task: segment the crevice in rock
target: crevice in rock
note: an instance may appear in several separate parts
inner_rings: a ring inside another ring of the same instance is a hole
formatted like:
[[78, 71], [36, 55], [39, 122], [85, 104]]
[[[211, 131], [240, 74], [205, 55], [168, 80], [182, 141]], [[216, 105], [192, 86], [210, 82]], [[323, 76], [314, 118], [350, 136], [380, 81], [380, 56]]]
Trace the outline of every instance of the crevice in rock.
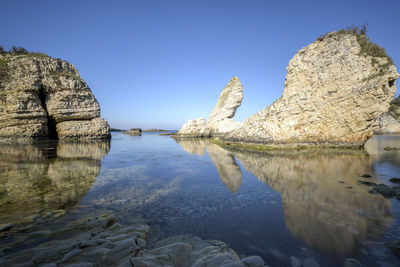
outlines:
[[39, 98], [42, 106], [46, 113], [48, 123], [48, 137], [51, 139], [58, 139], [58, 134], [56, 128], [56, 122], [54, 118], [48, 114], [46, 103], [46, 96], [45, 91], [43, 85], [41, 85], [39, 89]]
[[389, 80], [388, 85], [389, 83], [389, 87], [392, 87], [394, 84], [395, 80]]

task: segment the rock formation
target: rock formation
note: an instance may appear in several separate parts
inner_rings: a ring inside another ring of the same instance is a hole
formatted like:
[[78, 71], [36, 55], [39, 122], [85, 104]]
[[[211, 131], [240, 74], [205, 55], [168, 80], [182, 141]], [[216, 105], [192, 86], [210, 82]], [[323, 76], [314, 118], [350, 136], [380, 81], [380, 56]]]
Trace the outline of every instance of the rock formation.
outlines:
[[233, 77], [221, 93], [216, 105], [210, 114], [207, 122], [202, 118], [190, 120], [182, 126], [177, 135], [194, 137], [213, 136], [218, 136], [226, 134], [240, 127], [240, 123], [236, 122], [232, 119], [235, 114], [236, 110], [240, 105], [243, 98], [243, 88], [238, 77]]
[[398, 133], [400, 133], [400, 97], [397, 97], [390, 102], [390, 107], [388, 112], [382, 115], [376, 120], [375, 124], [374, 133], [377, 134]]
[[388, 110], [390, 101], [396, 90], [395, 81], [399, 76], [393, 63], [382, 48], [370, 42], [367, 36], [360, 32], [349, 30], [343, 30], [327, 34], [306, 47], [302, 48], [289, 62], [283, 95], [271, 105], [245, 120], [240, 128], [227, 135], [223, 140], [266, 144], [271, 145], [316, 144], [340, 146], [360, 146], [372, 135], [373, 124], [380, 115]]
[[387, 113], [385, 113], [379, 117], [376, 121], [375, 125], [377, 129], [374, 129], [374, 133], [377, 134], [397, 133], [400, 133], [400, 122], [394, 118], [394, 117]]
[[44, 138], [75, 139], [79, 138], [94, 139], [110, 138], [110, 129], [108, 123], [100, 117], [100, 107], [95, 97], [72, 64], [59, 59], [54, 59], [43, 54], [31, 53], [20, 54], [4, 53], [0, 55], [0, 61], [2, 65], [0, 87], [0, 140], [13, 140], [17, 139], [30, 140]]
[[[152, 267], [163, 266], [188, 267], [213, 266], [264, 267], [264, 260], [258, 256], [251, 256], [240, 259], [237, 253], [224, 242], [216, 240], [204, 240], [194, 236], [184, 235], [174, 236], [151, 242], [152, 236], [150, 227], [144, 224], [126, 225], [119, 224], [116, 217], [105, 214], [96, 217], [74, 222], [50, 235], [47, 231], [38, 231], [34, 234], [47, 237], [42, 239], [39, 246], [22, 250], [15, 244], [7, 244], [8, 253], [0, 258], [0, 266], [141, 266]], [[45, 240], [51, 238], [51, 241]]]

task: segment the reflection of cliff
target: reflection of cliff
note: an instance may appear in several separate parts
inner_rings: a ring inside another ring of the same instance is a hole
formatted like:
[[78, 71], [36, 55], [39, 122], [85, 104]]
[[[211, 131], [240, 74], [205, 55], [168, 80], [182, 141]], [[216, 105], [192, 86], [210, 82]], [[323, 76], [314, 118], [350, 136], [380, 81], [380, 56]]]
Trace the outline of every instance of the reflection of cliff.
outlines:
[[240, 189], [242, 174], [240, 168], [236, 162], [235, 158], [232, 153], [225, 149], [215, 144], [211, 143], [207, 139], [195, 138], [176, 138], [175, 140], [184, 150], [190, 154], [204, 155], [207, 149], [210, 157], [215, 165], [221, 179], [232, 193], [236, 192]]
[[385, 161], [389, 162], [395, 167], [399, 168], [400, 164], [400, 150], [394, 151], [385, 151], [384, 148], [387, 147], [393, 147], [400, 148], [400, 135], [384, 135], [380, 136], [374, 136], [365, 143], [365, 149], [371, 157], [373, 163]]
[[110, 148], [109, 140], [100, 142], [86, 143], [52, 143], [53, 146], [43, 145], [0, 145], [0, 163], [1, 170], [0, 175], [0, 222], [17, 222], [27, 220], [30, 215], [35, 214], [42, 214], [49, 211], [68, 208], [77, 204], [90, 188], [97, 176], [100, 170], [100, 161], [108, 152]]
[[[293, 235], [299, 238], [314, 248], [330, 253], [345, 254], [352, 252], [365, 237], [378, 237], [381, 229], [389, 226], [391, 222], [390, 209], [391, 202], [379, 196], [368, 194], [367, 188], [356, 185], [360, 174], [373, 172], [368, 155], [360, 151], [338, 151], [330, 152], [325, 150], [320, 152], [291, 152], [263, 154], [239, 151], [234, 153], [246, 169], [251, 172], [262, 181], [281, 193], [286, 225]], [[350, 185], [354, 188], [345, 188]], [[344, 184], [338, 182], [343, 180]]]

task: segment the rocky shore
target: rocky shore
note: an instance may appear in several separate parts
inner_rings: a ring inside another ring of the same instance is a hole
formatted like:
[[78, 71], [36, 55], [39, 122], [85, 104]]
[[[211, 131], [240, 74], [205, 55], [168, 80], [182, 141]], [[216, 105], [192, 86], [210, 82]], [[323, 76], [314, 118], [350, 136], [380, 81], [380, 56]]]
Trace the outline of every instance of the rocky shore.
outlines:
[[[384, 49], [371, 42], [364, 32], [358, 29], [349, 29], [329, 33], [319, 38], [311, 44], [299, 50], [289, 63], [282, 96], [269, 106], [245, 120], [240, 124], [229, 121], [233, 116], [236, 109], [240, 104], [242, 97], [241, 85], [234, 86], [232, 80], [221, 94], [218, 104], [210, 115], [208, 122], [203, 118], [191, 120], [184, 124], [177, 134], [181, 136], [194, 136], [217, 137], [221, 141], [248, 144], [258, 144], [275, 147], [322, 146], [345, 147], [360, 147], [372, 136], [377, 118], [387, 111], [396, 90], [395, 80], [400, 77], [391, 59], [386, 53]], [[219, 122], [214, 125], [214, 118]]]
[[64, 140], [69, 139], [110, 139], [110, 128], [108, 124], [100, 115], [100, 106], [86, 83], [72, 64], [60, 59], [55, 59], [43, 54], [33, 53], [20, 49], [21, 53], [1, 52], [0, 57], [1, 71], [0, 90], [0, 141], [8, 141], [12, 142], [19, 141], [33, 141], [47, 138]]
[[151, 230], [149, 226], [142, 224], [128, 226], [119, 224], [116, 217], [108, 215], [102, 215], [72, 223], [52, 234], [56, 239], [48, 242], [44, 242], [33, 248], [5, 255], [7, 249], [0, 250], [0, 266], [45, 266], [49, 267], [58, 266], [136, 266], [167, 266], [184, 267], [188, 266], [197, 267], [205, 266], [214, 267], [220, 266], [231, 267], [252, 267], [265, 266], [262, 258], [258, 256], [252, 256], [241, 259], [236, 253], [223, 242], [215, 240], [203, 240], [197, 237], [185, 235], [175, 236], [156, 241], [151, 240]]

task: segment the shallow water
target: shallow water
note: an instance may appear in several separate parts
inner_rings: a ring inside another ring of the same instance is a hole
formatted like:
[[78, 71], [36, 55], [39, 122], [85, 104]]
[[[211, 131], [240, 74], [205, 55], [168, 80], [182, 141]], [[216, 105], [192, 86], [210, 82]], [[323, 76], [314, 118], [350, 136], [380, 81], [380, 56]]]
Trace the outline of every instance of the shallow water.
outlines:
[[[370, 188], [357, 184], [358, 179], [391, 185], [389, 178], [400, 176], [400, 151], [384, 151], [385, 146], [400, 147], [400, 136], [377, 136], [368, 142], [365, 150], [337, 150], [276, 151], [265, 153], [248, 152], [240, 150], [226, 149], [202, 139], [174, 139], [154, 133], [145, 133], [141, 136], [132, 136], [114, 132], [112, 142], [72, 143], [47, 142], [34, 145], [0, 145], [0, 224], [28, 224], [32, 221], [42, 222], [34, 227], [48, 233], [68, 222], [83, 217], [107, 213], [115, 214], [125, 223], [145, 222], [151, 225], [155, 235], [159, 238], [177, 234], [193, 234], [205, 239], [217, 239], [226, 242], [242, 256], [255, 254], [263, 257], [270, 266], [289, 266], [294, 256], [301, 261], [312, 259], [322, 266], [340, 266], [347, 258], [354, 258], [367, 266], [400, 265], [400, 261], [383, 243], [400, 239], [400, 201], [368, 193]], [[44, 239], [39, 235], [31, 236], [27, 233], [13, 233], [0, 239], [0, 249], [7, 248], [0, 253], [7, 254], [34, 246]], [[50, 220], [56, 214], [63, 214], [65, 209], [66, 215]], [[360, 178], [364, 174], [370, 174], [373, 178]]]

